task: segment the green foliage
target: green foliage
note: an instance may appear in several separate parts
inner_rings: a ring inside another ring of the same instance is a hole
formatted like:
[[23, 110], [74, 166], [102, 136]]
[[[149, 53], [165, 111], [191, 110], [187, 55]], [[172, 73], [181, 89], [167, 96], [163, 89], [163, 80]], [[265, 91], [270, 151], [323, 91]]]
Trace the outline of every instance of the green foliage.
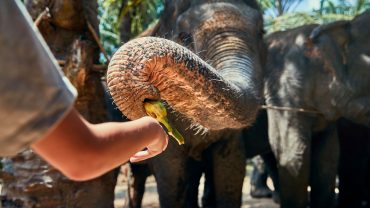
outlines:
[[275, 17], [280, 16], [284, 14], [294, 10], [303, 0], [258, 0], [259, 3], [266, 16]]
[[267, 33], [271, 33], [276, 31], [280, 31], [300, 26], [307, 24], [313, 24], [318, 22], [318, 18], [307, 13], [301, 12], [294, 12], [292, 13], [286, 13], [277, 17], [266, 17], [265, 20], [265, 29]]
[[[112, 55], [116, 49], [119, 44], [119, 36], [117, 28], [115, 26], [118, 19], [119, 14], [119, 10], [120, 6], [116, 3], [116, 7], [112, 6], [107, 6], [109, 5], [113, 5], [113, 2], [107, 3], [109, 1], [99, 0], [98, 1], [98, 16], [100, 21], [99, 28], [101, 40], [104, 48], [110, 56], [111, 55]], [[103, 61], [101, 57], [101, 62], [105, 62], [105, 60]]]
[[320, 6], [319, 10], [314, 11], [320, 14], [320, 15], [331, 14], [344, 15], [349, 16], [353, 16], [357, 15], [361, 13], [367, 8], [369, 8], [370, 4], [370, 1], [362, 0], [358, 0], [353, 4], [349, 3], [348, 1], [342, 0], [337, 0], [337, 4], [336, 2], [335, 4], [333, 0], [321, 0], [320, 2]]
[[[283, 12], [275, 12], [279, 10], [278, 6], [274, 0], [259, 0], [260, 3], [265, 12], [265, 30], [269, 33], [288, 29], [296, 27], [307, 24], [323, 24], [335, 21], [342, 20], [350, 20], [357, 15], [370, 8], [370, 0], [357, 0], [352, 4], [345, 0], [320, 0], [320, 8], [309, 12], [291, 12], [287, 10], [283, 10]], [[289, 2], [288, 0], [285, 2], [292, 3], [297, 3], [297, 1], [293, 1]], [[293, 8], [291, 7], [284, 7], [287, 8]]]
[[105, 50], [111, 55], [117, 48], [120, 44], [119, 28], [123, 18], [127, 15], [130, 17], [131, 31], [126, 31], [135, 36], [140, 33], [147, 28], [147, 27], [158, 19], [160, 14], [163, 9], [163, 4], [162, 0], [98, 0], [98, 6], [99, 4], [98, 12], [100, 20], [99, 28], [101, 37]]
[[152, 23], [159, 18], [160, 12], [161, 12], [163, 8], [163, 4], [162, 0], [129, 0], [127, 4], [122, 8], [119, 19], [122, 20], [126, 14], [129, 14], [131, 18], [131, 31], [130, 31], [133, 35], [137, 35], [141, 33], [143, 31]]

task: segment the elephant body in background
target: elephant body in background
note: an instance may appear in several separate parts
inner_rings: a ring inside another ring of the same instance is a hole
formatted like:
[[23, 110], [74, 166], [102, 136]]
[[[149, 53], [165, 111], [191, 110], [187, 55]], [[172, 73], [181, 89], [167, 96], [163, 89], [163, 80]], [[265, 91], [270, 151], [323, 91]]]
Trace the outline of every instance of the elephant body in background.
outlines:
[[[265, 40], [268, 46], [268, 53], [265, 82], [265, 95], [266, 105], [275, 107], [268, 109], [269, 131], [270, 144], [278, 162], [281, 203], [282, 207], [308, 207], [308, 197], [307, 186], [311, 186], [310, 199], [310, 207], [334, 207], [334, 192], [339, 153], [339, 147], [335, 122], [340, 116], [370, 126], [370, 28], [368, 24], [370, 20], [370, 10], [350, 21], [341, 21], [322, 26], [310, 25], [272, 34]], [[306, 110], [299, 113], [298, 108]]]
[[199, 167], [199, 163], [210, 165], [214, 189], [214, 204], [218, 207], [240, 207], [243, 181], [245, 173], [245, 155], [240, 137], [242, 128], [252, 124], [256, 117], [262, 96], [262, 70], [261, 61], [264, 51], [262, 36], [262, 17], [255, 1], [249, 0], [221, 1], [177, 0], [165, 2], [165, 10], [152, 35], [163, 37], [180, 43], [198, 55], [193, 55], [190, 51], [181, 46], [160, 38], [138, 38], [124, 45], [113, 57], [108, 70], [108, 85], [117, 106], [130, 120], [146, 115], [142, 108], [144, 100], [165, 100], [170, 111], [169, 119], [185, 138], [185, 145], [179, 146], [172, 138], [165, 152], [147, 161], [156, 178], [161, 207], [198, 207], [186, 199], [191, 195], [193, 190], [188, 183], [194, 176], [193, 170]]

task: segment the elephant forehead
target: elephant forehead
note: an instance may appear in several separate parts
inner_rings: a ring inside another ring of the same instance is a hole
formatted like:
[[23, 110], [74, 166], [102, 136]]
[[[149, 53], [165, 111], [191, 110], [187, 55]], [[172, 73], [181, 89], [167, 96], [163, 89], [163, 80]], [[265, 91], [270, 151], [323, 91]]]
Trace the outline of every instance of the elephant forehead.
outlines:
[[207, 32], [207, 29], [214, 30], [227, 27], [240, 28], [253, 25], [259, 20], [257, 11], [243, 4], [219, 3], [214, 3], [210, 4], [204, 4], [200, 6], [190, 8], [185, 12], [179, 16], [177, 24], [180, 25], [187, 25], [192, 28], [186, 28], [189, 30]]
[[242, 17], [240, 12], [234, 11], [236, 12], [226, 12], [222, 10], [218, 10], [216, 11], [212, 11], [212, 14], [208, 15], [206, 14], [203, 22], [199, 24], [198, 28], [197, 28], [199, 31], [206, 32], [210, 30], [215, 30], [223, 28], [230, 28], [230, 27], [243, 29], [244, 28], [249, 28], [255, 24], [253, 22], [248, 20], [248, 18], [244, 18]]

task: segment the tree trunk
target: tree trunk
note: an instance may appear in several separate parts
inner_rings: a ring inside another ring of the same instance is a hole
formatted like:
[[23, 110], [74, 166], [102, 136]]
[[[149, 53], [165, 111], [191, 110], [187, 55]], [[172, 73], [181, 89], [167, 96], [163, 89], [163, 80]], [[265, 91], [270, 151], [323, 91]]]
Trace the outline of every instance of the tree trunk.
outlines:
[[[131, 32], [131, 26], [132, 20], [131, 16], [132, 8], [131, 7], [126, 13], [120, 20], [119, 18], [120, 24], [119, 22], [119, 27], [120, 41], [124, 43], [128, 41], [133, 38], [133, 34]], [[125, 7], [127, 6], [128, 2], [127, 0], [124, 0], [122, 1], [121, 10]]]
[[[56, 57], [63, 66], [63, 70], [72, 83], [78, 89], [78, 96], [75, 107], [86, 119], [93, 123], [97, 123], [107, 121], [107, 112], [104, 99], [104, 91], [101, 80], [102, 73], [95, 71], [93, 65], [98, 63], [99, 49], [97, 44], [88, 28], [89, 23], [97, 33], [98, 29], [97, 8], [97, 2], [85, 0], [81, 1], [67, 0], [26, 0], [25, 4], [34, 21], [48, 6], [51, 18], [41, 18], [38, 26], [41, 33]], [[114, 207], [114, 190], [116, 182], [117, 171], [112, 171], [96, 179], [84, 182], [78, 182], [70, 181], [54, 168], [50, 166], [30, 150], [26, 150], [15, 157], [3, 159], [4, 166], [2, 199], [3, 207]]]

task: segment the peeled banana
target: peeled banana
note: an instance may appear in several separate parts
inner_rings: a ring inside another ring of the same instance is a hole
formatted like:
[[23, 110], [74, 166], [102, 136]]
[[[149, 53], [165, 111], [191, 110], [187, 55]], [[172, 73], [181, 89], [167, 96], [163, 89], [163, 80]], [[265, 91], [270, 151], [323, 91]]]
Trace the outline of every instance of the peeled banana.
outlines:
[[184, 144], [184, 142], [185, 142], [183, 137], [176, 129], [172, 127], [167, 118], [167, 112], [165, 107], [161, 101], [156, 101], [150, 100], [144, 102], [144, 107], [148, 115], [154, 118], [166, 127], [169, 135], [171, 135], [178, 143], [180, 145]]

